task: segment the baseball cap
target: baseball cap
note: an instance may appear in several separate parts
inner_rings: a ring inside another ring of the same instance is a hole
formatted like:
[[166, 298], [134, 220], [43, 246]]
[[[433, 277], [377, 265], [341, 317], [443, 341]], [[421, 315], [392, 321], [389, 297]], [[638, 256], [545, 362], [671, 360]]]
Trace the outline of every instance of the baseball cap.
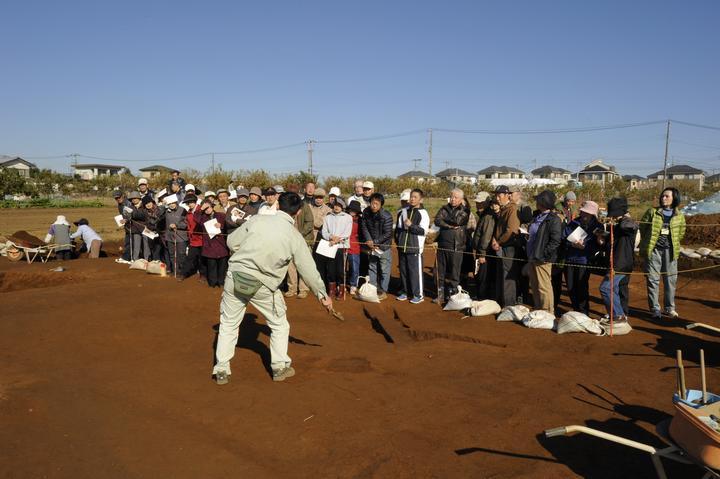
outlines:
[[374, 189], [374, 185], [373, 182], [369, 181], [365, 181], [362, 185], [363, 189]]
[[229, 194], [228, 190], [223, 188], [219, 189], [218, 189], [216, 193], [218, 196], [221, 193], [227, 193]]
[[274, 195], [278, 194], [277, 190], [273, 187], [268, 187], [263, 193], [265, 196], [270, 195]]
[[182, 202], [183, 203], [188, 204], [186, 203], [194, 202], [196, 203], [198, 199], [197, 196], [196, 196], [192, 194], [189, 194], [185, 196]]
[[403, 201], [409, 201], [411, 192], [413, 190], [409, 189], [406, 189], [402, 191], [400, 195], [400, 200]]
[[315, 197], [325, 197], [326, 195], [326, 191], [322, 188], [316, 188], [316, 189], [313, 195]]
[[117, 199], [123, 196], [123, 192], [118, 190], [114, 190], [112, 194], [113, 198]]
[[184, 188], [185, 191], [195, 191], [195, 186], [191, 184], [187, 184]]
[[339, 188], [335, 186], [330, 188], [329, 195], [340, 196], [341, 196], [341, 192]]
[[487, 192], [478, 192], [475, 197], [475, 202], [477, 203], [481, 203], [487, 200], [490, 196], [491, 195]]
[[215, 192], [209, 190], [205, 192], [205, 198], [212, 196], [216, 197], [217, 196]]
[[285, 190], [283, 186], [281, 185], [274, 185], [273, 187], [276, 192], [277, 193], [281, 193], [285, 192]]
[[146, 185], [148, 184], [148, 180], [145, 178], [140, 178], [138, 181], [138, 185]]
[[505, 185], [500, 185], [498, 186], [497, 186], [494, 192], [496, 194], [503, 193], [507, 194], [511, 193], [511, 190]]

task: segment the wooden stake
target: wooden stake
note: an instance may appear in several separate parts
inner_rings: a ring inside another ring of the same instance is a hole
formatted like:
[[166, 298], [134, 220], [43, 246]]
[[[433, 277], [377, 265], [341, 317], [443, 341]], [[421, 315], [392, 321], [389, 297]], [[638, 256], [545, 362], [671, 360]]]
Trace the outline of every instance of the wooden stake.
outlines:
[[682, 359], [682, 351], [677, 349], [677, 365], [679, 373], [680, 387], [680, 398], [684, 400], [686, 399], [686, 391], [685, 376], [683, 364]]
[[704, 354], [704, 350], [700, 348], [700, 363], [701, 371], [702, 393], [702, 403], [703, 405], [707, 404], [708, 398], [706, 383], [705, 362]]

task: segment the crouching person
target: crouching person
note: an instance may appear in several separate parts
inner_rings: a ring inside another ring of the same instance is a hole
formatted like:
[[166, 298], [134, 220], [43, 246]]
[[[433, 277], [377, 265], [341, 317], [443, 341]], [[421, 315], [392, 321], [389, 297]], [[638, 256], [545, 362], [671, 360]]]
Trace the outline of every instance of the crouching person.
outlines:
[[265, 317], [271, 331], [269, 344], [273, 381], [282, 381], [295, 374], [288, 352], [289, 325], [286, 315], [286, 306], [280, 286], [287, 272], [288, 265], [292, 261], [312, 292], [327, 309], [332, 308], [332, 301], [328, 295], [305, 240], [294, 226], [294, 217], [301, 211], [303, 202], [297, 193], [283, 193], [279, 199], [279, 211], [274, 215], [259, 215], [254, 220], [244, 224], [228, 237], [228, 245], [232, 253], [220, 307], [221, 313], [216, 352], [216, 363], [213, 370], [217, 384], [227, 384], [231, 373], [230, 361], [234, 355], [240, 325], [249, 302]]
[[51, 226], [45, 238], [45, 243], [50, 243], [51, 240], [57, 245], [55, 249], [55, 255], [58, 260], [68, 260], [72, 259], [72, 247], [73, 247], [70, 236], [70, 226], [64, 215], [58, 215], [56, 221]]
[[74, 223], [78, 228], [76, 232], [70, 235], [71, 240], [82, 236], [82, 239], [88, 252], [88, 258], [93, 259], [99, 258], [102, 247], [102, 238], [90, 227], [87, 219], [83, 218]]

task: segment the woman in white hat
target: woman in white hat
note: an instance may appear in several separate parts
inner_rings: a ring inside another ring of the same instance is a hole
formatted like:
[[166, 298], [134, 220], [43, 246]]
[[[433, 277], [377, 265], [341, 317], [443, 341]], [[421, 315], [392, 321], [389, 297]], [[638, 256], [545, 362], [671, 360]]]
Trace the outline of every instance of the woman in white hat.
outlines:
[[64, 215], [58, 215], [56, 221], [51, 225], [45, 238], [45, 243], [50, 243], [52, 240], [54, 244], [58, 245], [55, 249], [55, 255], [58, 260], [68, 260], [72, 259], [72, 242], [70, 238], [70, 225]]

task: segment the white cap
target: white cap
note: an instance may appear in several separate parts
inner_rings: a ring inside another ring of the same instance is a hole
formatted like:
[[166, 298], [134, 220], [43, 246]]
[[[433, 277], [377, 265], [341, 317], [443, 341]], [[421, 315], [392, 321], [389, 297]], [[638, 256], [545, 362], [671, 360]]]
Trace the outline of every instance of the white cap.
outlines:
[[409, 201], [410, 197], [411, 189], [406, 189], [402, 191], [400, 195], [400, 200], [403, 201]]
[[184, 188], [184, 189], [186, 192], [191, 190], [194, 191], [195, 191], [195, 189], [194, 185], [190, 184], [187, 184]]
[[140, 178], [138, 181], [138, 185], [146, 185], [148, 184], [148, 180], [145, 178]]
[[328, 195], [341, 196], [341, 192], [339, 188], [340, 187], [331, 187], [329, 191]]
[[374, 185], [373, 182], [369, 181], [365, 181], [362, 185], [363, 189], [374, 189]]
[[204, 195], [205, 198], [212, 196], [216, 197], [217, 196], [215, 192], [213, 191], [206, 191]]

